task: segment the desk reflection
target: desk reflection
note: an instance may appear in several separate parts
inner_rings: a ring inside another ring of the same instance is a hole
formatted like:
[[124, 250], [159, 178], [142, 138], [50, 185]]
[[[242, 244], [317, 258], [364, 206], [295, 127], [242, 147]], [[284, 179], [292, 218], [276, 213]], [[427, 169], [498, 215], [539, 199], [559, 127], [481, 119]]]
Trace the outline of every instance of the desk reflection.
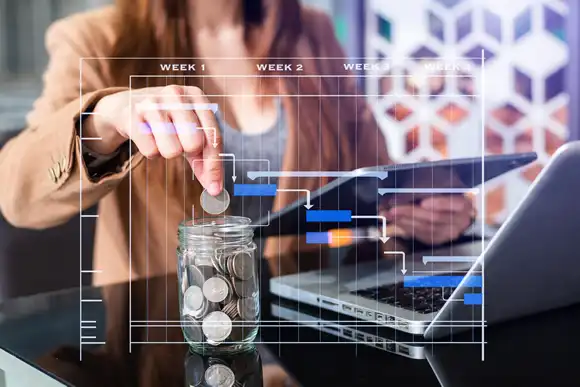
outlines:
[[258, 387], [297, 386], [264, 345], [258, 345], [252, 350], [232, 356], [210, 357], [192, 353], [185, 342], [179, 322], [178, 293], [176, 278], [169, 276], [134, 282], [129, 290], [129, 284], [116, 285], [103, 288], [102, 295], [105, 308], [106, 331], [103, 345], [96, 347], [83, 346], [81, 362], [79, 349], [73, 346], [63, 346], [41, 357], [36, 363], [46, 371], [74, 386], [124, 386], [147, 387], [160, 386], [167, 387], [180, 386], [225, 387]]

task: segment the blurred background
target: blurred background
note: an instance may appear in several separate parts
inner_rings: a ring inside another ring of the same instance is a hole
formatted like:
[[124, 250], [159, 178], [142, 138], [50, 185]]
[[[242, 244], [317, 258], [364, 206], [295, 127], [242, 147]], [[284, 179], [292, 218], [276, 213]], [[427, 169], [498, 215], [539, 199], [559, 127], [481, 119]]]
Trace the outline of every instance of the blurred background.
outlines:
[[[494, 227], [500, 225], [519, 202], [532, 182], [557, 148], [570, 139], [580, 139], [578, 113], [569, 107], [579, 104], [579, 49], [580, 1], [547, 0], [302, 0], [307, 4], [318, 6], [333, 17], [336, 34], [350, 57], [373, 57], [380, 61], [387, 57], [411, 58], [397, 63], [381, 77], [368, 77], [362, 82], [380, 126], [386, 137], [393, 160], [400, 162], [456, 157], [480, 156], [482, 147], [481, 123], [485, 121], [485, 152], [489, 154], [535, 151], [539, 153], [539, 162], [529, 168], [504, 177], [486, 185], [486, 222]], [[108, 0], [0, 0], [0, 146], [25, 126], [25, 116], [43, 86], [41, 76], [47, 60], [44, 44], [44, 33], [52, 21], [73, 13], [108, 4]], [[32, 238], [52, 245], [70, 246], [71, 251], [61, 251], [62, 255], [78, 256], [78, 245], [64, 242], [63, 238], [78, 239], [78, 220], [57, 230], [24, 233], [15, 231], [0, 221], [0, 271], [13, 270], [3, 257], [23, 254]], [[0, 298], [33, 292], [66, 285], [77, 286], [78, 264], [71, 263], [71, 269], [64, 269], [61, 280], [38, 278], [34, 285], [8, 286], [0, 277]], [[460, 57], [473, 68], [471, 77], [455, 79], [421, 73], [425, 61]], [[483, 49], [485, 53], [485, 71], [480, 60]], [[485, 90], [483, 94], [481, 78], [485, 72]], [[90, 256], [86, 256], [83, 266], [90, 265]], [[88, 244], [83, 246], [83, 251], [92, 251]], [[408, 74], [412, 77], [394, 77], [399, 74]], [[473, 97], [482, 94], [483, 100]]]

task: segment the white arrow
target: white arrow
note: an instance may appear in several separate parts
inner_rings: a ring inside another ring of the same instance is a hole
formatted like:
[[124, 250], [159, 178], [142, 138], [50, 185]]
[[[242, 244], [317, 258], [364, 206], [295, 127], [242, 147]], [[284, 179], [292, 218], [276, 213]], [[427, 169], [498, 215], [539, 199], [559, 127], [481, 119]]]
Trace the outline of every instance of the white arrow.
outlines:
[[405, 275], [407, 271], [406, 269], [406, 265], [405, 252], [401, 252], [395, 251], [396, 252], [390, 251], [385, 251], [384, 254], [387, 255], [385, 254], [401, 255], [402, 257], [402, 263], [403, 267], [401, 271], [403, 275]]
[[385, 243], [391, 238], [387, 237], [387, 221], [385, 216], [375, 215], [374, 216], [368, 215], [353, 215], [352, 218], [355, 219], [381, 219], [382, 221], [382, 237], [378, 238], [383, 242], [381, 243]]
[[212, 146], [215, 148], [217, 148], [217, 129], [213, 127], [199, 127], [196, 129], [200, 129], [205, 131], [208, 130], [214, 131], [213, 132], [213, 141]]
[[307, 202], [304, 206], [307, 209], [309, 209], [313, 207], [313, 205], [311, 205], [310, 199], [311, 195], [309, 190], [305, 189], [277, 189], [277, 191], [282, 192], [306, 192]]
[[237, 176], [236, 178], [235, 171], [236, 171], [235, 164], [236, 161], [235, 156], [234, 154], [226, 153], [220, 153], [219, 156], [222, 157], [232, 157], [233, 159], [233, 172], [232, 179], [235, 183]]

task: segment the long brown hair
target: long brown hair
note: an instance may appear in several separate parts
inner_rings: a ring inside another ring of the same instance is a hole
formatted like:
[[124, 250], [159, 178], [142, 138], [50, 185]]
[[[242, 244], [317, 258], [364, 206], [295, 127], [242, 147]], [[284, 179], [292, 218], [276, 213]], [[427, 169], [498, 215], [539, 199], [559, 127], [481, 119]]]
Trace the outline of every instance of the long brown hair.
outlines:
[[[129, 60], [110, 60], [111, 75], [117, 86], [128, 86], [129, 75], [138, 74], [157, 74], [159, 61], [153, 59], [141, 60], [137, 58], [181, 58], [190, 64], [196, 55], [190, 32], [194, 27], [185, 16], [188, 12], [188, 0], [116, 0], [118, 13], [117, 38], [111, 57], [116, 58], [136, 58]], [[296, 168], [307, 170], [325, 164], [324, 168], [335, 169], [355, 168], [352, 152], [353, 138], [348, 128], [341, 130], [341, 122], [351, 121], [355, 115], [354, 110], [342, 108], [337, 112], [338, 98], [302, 97], [298, 107], [294, 100], [287, 103], [289, 117], [299, 117], [297, 122], [292, 122], [294, 129], [292, 133], [296, 142], [303, 144], [301, 151], [319, 156], [320, 163], [307, 163], [308, 158], [298, 157]], [[277, 62], [277, 58], [290, 58], [283, 63], [296, 62], [296, 45], [302, 35], [309, 35], [310, 29], [315, 27], [302, 20], [303, 12], [298, 0], [241, 0], [246, 43], [253, 57], [268, 58], [268, 62]], [[324, 89], [335, 88], [312, 78], [291, 79], [284, 78], [284, 93], [315, 96], [324, 93]], [[304, 62], [304, 74], [316, 75], [320, 72], [314, 65], [316, 61], [311, 59]], [[309, 38], [310, 45], [314, 46], [322, 43]], [[340, 105], [354, 107], [356, 103], [344, 103]], [[195, 85], [195, 77], [187, 83]]]

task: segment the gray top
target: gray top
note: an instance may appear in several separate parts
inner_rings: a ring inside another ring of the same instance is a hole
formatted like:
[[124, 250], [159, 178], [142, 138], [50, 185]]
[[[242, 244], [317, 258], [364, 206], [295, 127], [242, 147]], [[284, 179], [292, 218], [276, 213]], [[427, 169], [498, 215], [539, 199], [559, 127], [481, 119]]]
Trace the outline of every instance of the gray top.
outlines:
[[[236, 179], [235, 184], [277, 184], [277, 178], [257, 178], [253, 180], [248, 179], [247, 171], [281, 171], [283, 157], [287, 135], [287, 124], [284, 119], [281, 101], [276, 99], [277, 119], [274, 125], [266, 131], [251, 135], [245, 134], [229, 126], [223, 119], [220, 111], [216, 116], [222, 131], [224, 149], [224, 153], [230, 153], [235, 155], [235, 173]], [[274, 197], [259, 196], [255, 197], [237, 197], [233, 195], [233, 163], [230, 157], [224, 157], [225, 183], [225, 189], [230, 193], [231, 201], [229, 209], [231, 215], [244, 216], [254, 221], [266, 216], [272, 208]]]

